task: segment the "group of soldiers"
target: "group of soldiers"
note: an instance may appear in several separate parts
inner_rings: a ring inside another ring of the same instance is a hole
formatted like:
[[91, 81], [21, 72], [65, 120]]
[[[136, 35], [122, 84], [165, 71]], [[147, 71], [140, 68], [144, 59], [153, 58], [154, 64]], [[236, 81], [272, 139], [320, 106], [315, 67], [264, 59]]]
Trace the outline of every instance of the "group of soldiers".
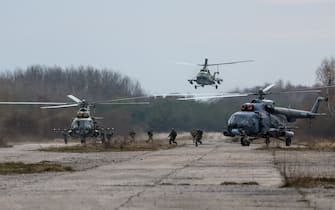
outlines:
[[[198, 144], [202, 144], [203, 132], [201, 129], [192, 129], [190, 133], [192, 137], [193, 142], [197, 148]], [[172, 143], [177, 145], [176, 139], [178, 134], [174, 128], [172, 128], [168, 136], [169, 140], [169, 144], [173, 144]], [[146, 141], [146, 143], [153, 143], [153, 130], [151, 129], [147, 131], [148, 138]], [[129, 133], [129, 135], [132, 141], [135, 141], [136, 132], [132, 130]]]
[[[202, 144], [203, 132], [201, 129], [192, 129], [190, 133], [192, 137], [193, 142], [197, 148], [198, 144]], [[172, 129], [168, 137], [169, 137], [169, 144], [173, 144], [171, 143], [177, 144], [176, 140], [177, 134], [177, 133], [173, 127]]]
[[[148, 136], [148, 140], [147, 138], [146, 143], [153, 142], [153, 131], [151, 128], [150, 130], [148, 130], [147, 134]], [[132, 130], [129, 132], [129, 136], [132, 142], [135, 142], [136, 132], [133, 130]]]

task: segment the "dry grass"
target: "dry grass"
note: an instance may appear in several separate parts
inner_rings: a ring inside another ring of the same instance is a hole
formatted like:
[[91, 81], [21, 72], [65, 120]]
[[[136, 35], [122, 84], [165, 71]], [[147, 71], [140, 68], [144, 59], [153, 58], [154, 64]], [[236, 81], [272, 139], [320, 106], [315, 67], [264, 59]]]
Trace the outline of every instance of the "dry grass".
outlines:
[[0, 163], [0, 175], [21, 174], [39, 173], [48, 172], [72, 172], [74, 171], [71, 167], [67, 166], [63, 166], [59, 164], [54, 163], [47, 161], [43, 161], [36, 163], [32, 163], [14, 162], [8, 162]]
[[119, 152], [140, 151], [153, 151], [165, 149], [171, 149], [176, 147], [176, 145], [172, 145], [159, 143], [152, 143], [134, 142], [128, 143], [130, 142], [119, 142], [121, 143], [113, 144], [108, 143], [104, 144], [95, 144], [95, 143], [83, 145], [66, 146], [42, 148], [38, 150], [40, 151], [51, 152], [57, 152], [78, 153], [85, 153], [106, 152]]
[[285, 182], [283, 186], [281, 187], [296, 187], [307, 188], [323, 186], [331, 185], [335, 185], [335, 178], [317, 177], [316, 178], [312, 177], [305, 177], [301, 176], [303, 177], [287, 178], [286, 177]]
[[323, 141], [321, 142], [315, 142], [307, 146], [311, 149], [314, 150], [322, 151], [335, 152], [335, 141], [327, 142], [329, 141]]
[[314, 151], [289, 151], [291, 150], [283, 151], [274, 151], [273, 152], [275, 160], [275, 164], [278, 169], [284, 178], [282, 187], [312, 188], [313, 187], [329, 187], [335, 185], [335, 179], [334, 172], [335, 170], [333, 162], [333, 157], [330, 152]]
[[252, 181], [248, 182], [244, 182], [240, 183], [234, 182], [223, 182], [219, 185], [246, 185], [244, 186], [251, 185], [260, 185], [256, 182]]
[[257, 148], [255, 149], [258, 150], [262, 150], [281, 151], [311, 151], [330, 152], [335, 152], [335, 141], [314, 141], [316, 142], [303, 143], [303, 144], [288, 146], [290, 147], [278, 145], [274, 146], [265, 146]]

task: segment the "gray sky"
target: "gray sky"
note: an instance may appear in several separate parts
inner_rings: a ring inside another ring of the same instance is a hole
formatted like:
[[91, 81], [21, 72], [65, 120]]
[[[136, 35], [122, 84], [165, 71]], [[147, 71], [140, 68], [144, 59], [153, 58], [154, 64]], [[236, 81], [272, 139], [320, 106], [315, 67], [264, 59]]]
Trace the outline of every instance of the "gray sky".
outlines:
[[[67, 66], [88, 65], [113, 69], [140, 81], [143, 88], [152, 93], [173, 92], [196, 92], [186, 80], [194, 76], [198, 72], [198, 67], [181, 66], [174, 63], [182, 62], [202, 63], [204, 58], [208, 57], [210, 63], [244, 59], [254, 59], [255, 63], [247, 63], [225, 66], [221, 70], [221, 77], [225, 80], [218, 90], [226, 91], [236, 87], [248, 87], [282, 79], [297, 84], [312, 85], [315, 81], [315, 71], [325, 57], [335, 56], [335, 1], [330, 0], [163, 0], [30, 0], [0, 0], [0, 70], [7, 70], [34, 64]], [[215, 92], [214, 87], [207, 87], [202, 92]]]

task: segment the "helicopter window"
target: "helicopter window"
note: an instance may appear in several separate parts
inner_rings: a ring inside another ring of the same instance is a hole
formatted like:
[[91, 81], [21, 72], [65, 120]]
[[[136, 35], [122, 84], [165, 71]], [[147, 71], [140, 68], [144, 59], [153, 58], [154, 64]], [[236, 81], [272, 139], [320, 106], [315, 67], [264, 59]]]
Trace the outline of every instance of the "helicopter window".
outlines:
[[78, 113], [77, 111], [77, 117], [80, 118], [88, 118], [89, 116], [88, 112], [79, 111]]
[[73, 128], [75, 129], [78, 128], [91, 129], [93, 126], [93, 121], [89, 120], [75, 120], [74, 122], [73, 120], [72, 127]]
[[256, 125], [258, 124], [258, 120], [257, 115], [234, 115], [229, 119], [228, 124], [237, 124], [243, 126], [247, 126]]

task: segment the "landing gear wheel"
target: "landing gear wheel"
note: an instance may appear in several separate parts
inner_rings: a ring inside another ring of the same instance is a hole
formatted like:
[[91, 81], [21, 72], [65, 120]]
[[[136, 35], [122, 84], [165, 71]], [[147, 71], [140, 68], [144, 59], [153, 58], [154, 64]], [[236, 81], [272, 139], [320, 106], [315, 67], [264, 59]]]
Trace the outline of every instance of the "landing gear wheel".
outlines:
[[241, 140], [241, 145], [244, 146], [250, 146], [250, 141], [245, 137], [241, 137], [240, 142]]
[[86, 144], [86, 139], [85, 138], [81, 138], [81, 144]]
[[291, 137], [286, 137], [285, 142], [286, 146], [290, 146], [292, 142], [292, 141]]
[[67, 144], [68, 142], [67, 135], [64, 133], [63, 135], [64, 143]]
[[265, 142], [266, 145], [268, 146], [270, 143], [270, 138], [268, 137], [266, 137]]
[[194, 86], [196, 90], [197, 88], [196, 84], [195, 86]]
[[218, 85], [216, 85], [215, 88], [218, 89]]

